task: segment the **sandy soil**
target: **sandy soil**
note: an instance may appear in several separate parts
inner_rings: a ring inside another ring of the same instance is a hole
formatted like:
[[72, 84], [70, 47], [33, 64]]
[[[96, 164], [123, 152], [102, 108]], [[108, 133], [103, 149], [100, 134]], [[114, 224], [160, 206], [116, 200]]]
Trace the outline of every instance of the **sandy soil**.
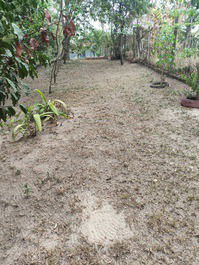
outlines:
[[[162, 265], [170, 264], [181, 265], [199, 265], [199, 240], [198, 219], [199, 197], [198, 189], [199, 165], [199, 110], [181, 108], [178, 102], [187, 88], [182, 83], [169, 79], [170, 87], [163, 89], [150, 89], [150, 81], [159, 79], [158, 74], [142, 66], [126, 63], [122, 68], [118, 62], [102, 61], [82, 61], [69, 63], [61, 67], [58, 78], [58, 82], [51, 97], [61, 99], [69, 104], [74, 114], [74, 119], [61, 121], [58, 126], [47, 126], [41, 134], [33, 138], [13, 143], [7, 134], [1, 134], [0, 139], [0, 212], [0, 265], [116, 265]], [[41, 70], [39, 79], [31, 82], [31, 86], [47, 92], [49, 70]], [[22, 102], [32, 102], [35, 97], [34, 93], [29, 97], [24, 97]]]

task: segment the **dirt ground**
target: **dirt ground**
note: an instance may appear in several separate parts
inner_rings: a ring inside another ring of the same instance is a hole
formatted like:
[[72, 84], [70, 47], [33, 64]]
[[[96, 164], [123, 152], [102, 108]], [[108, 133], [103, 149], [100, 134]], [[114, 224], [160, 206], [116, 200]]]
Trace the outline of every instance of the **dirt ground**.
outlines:
[[[163, 89], [150, 88], [150, 82], [159, 78], [158, 74], [140, 65], [126, 63], [122, 68], [118, 62], [101, 60], [103, 61], [75, 61], [61, 67], [58, 77], [58, 82], [53, 88], [54, 92], [50, 97], [61, 99], [67, 103], [74, 114], [74, 118], [60, 121], [57, 126], [47, 126], [41, 134], [31, 139], [25, 139], [15, 143], [10, 140], [10, 136], [1, 132], [0, 143], [0, 265], [121, 265], [165, 265], [169, 264], [180, 265], [199, 265], [199, 210], [199, 110], [182, 108], [178, 102], [187, 89], [186, 85], [169, 78], [170, 87]], [[47, 91], [49, 75], [49, 70], [41, 70], [38, 79], [30, 82], [32, 88], [37, 88]], [[35, 97], [33, 92], [29, 97], [23, 97], [23, 102], [32, 102]]]

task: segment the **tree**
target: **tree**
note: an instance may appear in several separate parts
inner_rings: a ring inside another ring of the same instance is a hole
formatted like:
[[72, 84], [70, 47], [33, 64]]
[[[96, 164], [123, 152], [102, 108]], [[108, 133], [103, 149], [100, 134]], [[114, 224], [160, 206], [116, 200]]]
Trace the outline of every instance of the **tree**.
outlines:
[[164, 78], [163, 71], [166, 70], [170, 70], [174, 68], [174, 53], [173, 51], [174, 47], [173, 47], [176, 40], [176, 37], [174, 33], [173, 28], [168, 24], [166, 24], [162, 26], [160, 31], [157, 35], [155, 42], [155, 51], [158, 59], [157, 61], [157, 65], [159, 65], [161, 70], [162, 70], [161, 77], [161, 83], [165, 81]]
[[199, 24], [199, 4], [198, 0], [192, 0], [190, 1], [186, 1], [186, 19], [185, 21], [186, 25], [186, 29], [184, 37], [185, 41], [185, 46], [188, 48], [190, 48], [192, 44], [192, 30], [194, 27], [195, 26]]
[[91, 52], [97, 56], [107, 56], [109, 52], [107, 52], [110, 48], [111, 44], [110, 33], [106, 32], [102, 30], [98, 30], [91, 28], [89, 30], [85, 30], [76, 34], [75, 38], [73, 39], [71, 47], [73, 52], [77, 53], [79, 55], [83, 54], [87, 51], [85, 50], [90, 50]]
[[76, 31], [79, 26], [80, 25], [84, 25], [89, 22], [88, 21], [89, 7], [89, 1], [87, 0], [64, 0], [63, 3], [62, 24], [63, 31], [64, 35], [63, 46], [63, 50], [62, 57], [65, 64], [67, 62], [65, 61], [70, 59], [70, 49], [71, 37], [74, 36]]
[[111, 32], [113, 43], [113, 57], [120, 60], [123, 65], [123, 40], [124, 35], [128, 33], [128, 29], [134, 19], [146, 13], [150, 5], [150, 1], [144, 0], [134, 0], [136, 1], [128, 0], [94, 0], [93, 10], [92, 12], [102, 21], [108, 22], [111, 26]]

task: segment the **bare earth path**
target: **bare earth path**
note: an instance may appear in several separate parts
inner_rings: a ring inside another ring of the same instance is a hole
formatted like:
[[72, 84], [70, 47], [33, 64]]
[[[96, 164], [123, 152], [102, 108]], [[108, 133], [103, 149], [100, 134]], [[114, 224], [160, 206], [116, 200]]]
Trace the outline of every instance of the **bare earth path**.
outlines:
[[[199, 242], [198, 219], [199, 197], [198, 189], [199, 167], [199, 110], [184, 109], [178, 104], [186, 85], [169, 79], [170, 87], [163, 90], [149, 88], [151, 80], [159, 78], [157, 74], [139, 65], [125, 64], [122, 68], [118, 62], [102, 61], [70, 62], [61, 68], [53, 97], [60, 98], [69, 104], [74, 114], [74, 119], [64, 121], [57, 126], [46, 128], [42, 134], [34, 138], [14, 143], [9, 142], [7, 136], [0, 136], [0, 260], [0, 265], [103, 265], [107, 264], [134, 265], [164, 265], [168, 264], [181, 265], [199, 265]], [[42, 71], [38, 80], [32, 81], [32, 87], [46, 89], [49, 71]], [[31, 97], [22, 101], [32, 101]]]

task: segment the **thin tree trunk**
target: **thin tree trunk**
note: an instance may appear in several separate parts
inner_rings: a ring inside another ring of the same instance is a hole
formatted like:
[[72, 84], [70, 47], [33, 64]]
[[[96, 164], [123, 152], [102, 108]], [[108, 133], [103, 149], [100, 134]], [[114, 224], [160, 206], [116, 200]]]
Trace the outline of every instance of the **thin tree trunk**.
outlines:
[[122, 66], [124, 64], [123, 51], [123, 35], [121, 32], [120, 37], [120, 62]]
[[[122, 21], [119, 23], [121, 23], [119, 40], [119, 46], [120, 58], [120, 62], [122, 66], [124, 64], [123, 53], [123, 35], [124, 25]], [[122, 16], [122, 2], [120, 2], [119, 10], [120, 18], [121, 19], [123, 18], [121, 18]]]
[[62, 18], [63, 6], [63, 0], [61, 0], [60, 5], [59, 21], [58, 22], [56, 32], [56, 43], [57, 55], [53, 64], [53, 66], [51, 72], [50, 82], [49, 87], [49, 94], [53, 93], [52, 92], [52, 86], [53, 80], [54, 78], [54, 83], [56, 83], [57, 70], [57, 66], [59, 58], [59, 53], [60, 49], [58, 40], [58, 36], [60, 24]]
[[113, 33], [112, 31], [113, 50], [112, 55], [112, 59], [120, 59], [120, 35], [118, 35], [118, 30], [116, 29], [115, 28]]
[[173, 61], [172, 65], [174, 65], [175, 58], [176, 52], [177, 41], [178, 31], [178, 26], [176, 26], [177, 23], [178, 25], [179, 20], [179, 16], [175, 18], [175, 23], [174, 21], [175, 25], [174, 29], [174, 34], [173, 49], [172, 53], [173, 55]]
[[67, 62], [65, 61], [70, 60], [70, 36], [66, 37], [63, 43], [64, 47], [63, 52], [64, 50], [63, 55], [63, 60], [65, 65], [66, 63]]

